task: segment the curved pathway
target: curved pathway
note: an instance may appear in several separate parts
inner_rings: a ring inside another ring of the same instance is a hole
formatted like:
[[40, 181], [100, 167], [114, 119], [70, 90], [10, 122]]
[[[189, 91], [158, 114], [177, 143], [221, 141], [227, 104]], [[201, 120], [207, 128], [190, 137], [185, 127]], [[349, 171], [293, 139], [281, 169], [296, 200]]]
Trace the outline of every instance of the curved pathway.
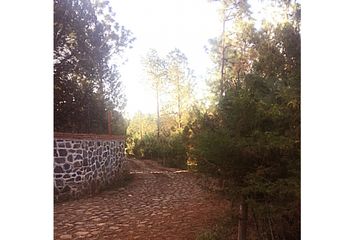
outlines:
[[127, 186], [113, 190], [103, 192], [96, 196], [73, 201], [55, 204], [54, 209], [54, 239], [107, 239], [111, 240], [148, 239], [194, 239], [202, 232], [209, 228], [227, 211], [229, 204], [226, 200], [203, 190], [198, 183], [196, 176], [192, 173], [169, 168], [162, 167], [150, 160], [127, 160], [130, 171], [134, 178]]

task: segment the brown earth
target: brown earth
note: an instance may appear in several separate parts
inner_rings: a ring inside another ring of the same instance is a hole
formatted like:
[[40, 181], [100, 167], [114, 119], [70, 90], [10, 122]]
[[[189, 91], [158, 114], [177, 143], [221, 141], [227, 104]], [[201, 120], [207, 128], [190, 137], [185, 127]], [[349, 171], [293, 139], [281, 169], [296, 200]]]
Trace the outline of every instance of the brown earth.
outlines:
[[165, 168], [150, 160], [127, 160], [127, 164], [133, 177], [132, 181], [126, 186], [103, 192], [96, 196], [73, 201], [54, 204], [54, 239], [108, 239], [112, 240], [147, 239], [195, 239], [198, 235], [212, 227], [229, 209], [229, 202], [216, 195], [206, 191], [198, 183], [198, 179], [195, 174], [170, 168]]

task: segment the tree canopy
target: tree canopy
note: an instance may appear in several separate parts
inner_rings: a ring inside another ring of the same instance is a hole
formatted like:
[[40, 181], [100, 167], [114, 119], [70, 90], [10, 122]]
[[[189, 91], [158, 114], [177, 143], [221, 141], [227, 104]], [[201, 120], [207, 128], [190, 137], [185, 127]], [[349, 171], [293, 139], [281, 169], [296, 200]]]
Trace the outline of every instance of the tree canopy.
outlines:
[[130, 47], [133, 40], [132, 33], [114, 20], [115, 14], [107, 1], [73, 0], [54, 0], [54, 127], [55, 131], [90, 133], [107, 133], [106, 115], [108, 110], [117, 112], [113, 115], [113, 120], [122, 119], [121, 112], [124, 108], [126, 102], [117, 65], [112, 61], [113, 57], [121, 58], [125, 49]]
[[[214, 110], [198, 113], [197, 119], [190, 123], [193, 159], [196, 159], [199, 171], [215, 176], [223, 181], [224, 190], [233, 202], [240, 202], [245, 212], [250, 205], [257, 239], [300, 239], [300, 45], [300, 5], [292, 1], [277, 1], [278, 6], [284, 9], [284, 21], [279, 23], [263, 22], [260, 28], [256, 29], [254, 20], [250, 18], [247, 1], [222, 1], [224, 8], [222, 14], [228, 11], [227, 17], [230, 22], [220, 38], [213, 41], [212, 55], [218, 66], [213, 85], [217, 93]], [[240, 224], [239, 229], [239, 239], [246, 239]]]

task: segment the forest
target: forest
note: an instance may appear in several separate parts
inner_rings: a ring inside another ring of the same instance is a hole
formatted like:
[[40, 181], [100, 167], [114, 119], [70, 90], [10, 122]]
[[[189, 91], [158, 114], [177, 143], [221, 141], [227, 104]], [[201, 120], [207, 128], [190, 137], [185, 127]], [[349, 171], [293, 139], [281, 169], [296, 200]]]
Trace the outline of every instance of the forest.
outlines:
[[[220, 192], [231, 201], [234, 214], [233, 224], [238, 226], [238, 239], [300, 239], [300, 164], [301, 126], [300, 122], [301, 64], [301, 5], [294, 0], [273, 0], [267, 1], [282, 10], [282, 22], [263, 22], [257, 27], [247, 0], [219, 0], [223, 30], [221, 35], [209, 40], [208, 53], [215, 67], [208, 77], [209, 93], [202, 102], [195, 99], [196, 83], [197, 79], [185, 53], [176, 47], [164, 56], [155, 49], [151, 49], [142, 60], [156, 103], [156, 112], [149, 114], [138, 112], [130, 119], [124, 116], [125, 98], [118, 66], [112, 63], [113, 55], [124, 61], [124, 52], [134, 46], [134, 34], [114, 20], [115, 14], [107, 1], [71, 0], [55, 0], [54, 5], [54, 130], [58, 132], [69, 132], [107, 134], [107, 111], [113, 112], [113, 134], [126, 136], [126, 153], [129, 158], [153, 159], [166, 166], [194, 171], [219, 180], [221, 188]], [[202, 239], [224, 239], [211, 235]]]

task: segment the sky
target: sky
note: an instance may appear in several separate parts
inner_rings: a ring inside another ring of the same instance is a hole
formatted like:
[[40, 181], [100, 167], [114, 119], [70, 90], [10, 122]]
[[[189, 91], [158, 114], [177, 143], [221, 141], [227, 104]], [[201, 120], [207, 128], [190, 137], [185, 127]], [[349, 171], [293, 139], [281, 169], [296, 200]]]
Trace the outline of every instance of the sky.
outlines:
[[133, 48], [126, 51], [124, 54], [128, 61], [120, 68], [121, 78], [125, 87], [125, 91], [127, 98], [127, 104], [126, 111], [129, 117], [139, 110], [145, 113], [152, 112], [156, 110], [154, 95], [149, 85], [142, 66], [142, 59], [150, 48], [154, 48], [163, 56], [175, 48], [179, 48], [187, 56], [190, 68], [192, 68], [197, 79], [197, 84], [198, 94], [202, 95], [206, 88], [204, 81], [207, 71], [212, 65], [212, 63], [203, 46], [208, 46], [208, 40], [220, 35], [221, 29], [216, 3], [210, 3], [206, 0], [151, 0], [147, 1], [135, 0], [112, 0], [111, 5], [117, 14], [117, 21], [131, 31], [136, 39], [133, 44]]
[[[205, 47], [209, 46], [208, 40], [220, 36], [222, 29], [221, 19], [218, 13], [219, 3], [206, 0], [151, 0], [147, 1], [137, 0], [111, 0], [110, 3], [116, 13], [116, 21], [131, 31], [136, 39], [133, 44], [133, 48], [126, 51], [123, 56], [128, 60], [124, 65], [120, 67], [121, 78], [125, 87], [125, 92], [127, 99], [126, 113], [128, 117], [132, 117], [135, 112], [140, 111], [144, 113], [153, 113], [156, 109], [154, 94], [150, 86], [147, 78], [143, 70], [142, 59], [150, 48], [156, 49], [161, 56], [165, 56], [167, 53], [175, 48], [179, 48], [187, 57], [189, 62], [189, 67], [193, 70], [196, 77], [196, 95], [197, 99], [202, 97], [207, 91], [207, 87], [206, 82], [208, 70], [212, 68], [213, 64], [209, 56], [205, 51]], [[269, 18], [263, 10], [259, 0], [251, 0], [249, 2], [255, 15], [262, 19], [262, 15]]]

